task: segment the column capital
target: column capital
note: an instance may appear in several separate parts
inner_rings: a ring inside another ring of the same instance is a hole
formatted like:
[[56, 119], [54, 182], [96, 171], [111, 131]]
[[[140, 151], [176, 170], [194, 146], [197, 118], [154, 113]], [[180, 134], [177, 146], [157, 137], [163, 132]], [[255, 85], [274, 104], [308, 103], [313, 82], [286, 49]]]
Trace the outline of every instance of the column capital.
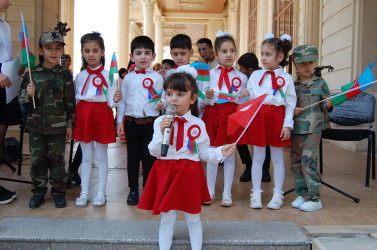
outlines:
[[229, 5], [228, 4], [230, 12], [237, 12], [238, 2], [238, 0], [230, 0], [228, 1]]
[[154, 6], [156, 2], [156, 0], [142, 0], [143, 5], [143, 9], [144, 13], [146, 11], [154, 11]]
[[165, 17], [163, 16], [154, 16], [153, 19], [154, 22], [158, 28], [162, 28], [164, 27]]

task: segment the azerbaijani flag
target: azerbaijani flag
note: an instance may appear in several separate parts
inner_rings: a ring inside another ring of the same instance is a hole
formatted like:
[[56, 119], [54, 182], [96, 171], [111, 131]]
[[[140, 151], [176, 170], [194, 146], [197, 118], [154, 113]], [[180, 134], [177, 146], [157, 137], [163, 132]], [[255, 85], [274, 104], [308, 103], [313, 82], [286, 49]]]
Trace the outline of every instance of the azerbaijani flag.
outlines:
[[191, 67], [193, 67], [197, 70], [198, 76], [197, 75], [196, 80], [201, 81], [209, 81], [210, 79], [210, 65], [205, 63], [193, 62], [191, 65]]
[[198, 97], [204, 100], [205, 98], [205, 97], [204, 93], [200, 90], [198, 88]]
[[30, 64], [30, 68], [34, 68], [35, 66], [35, 55], [30, 51], [28, 39], [28, 34], [26, 26], [24, 23], [23, 15], [21, 13], [22, 24], [21, 31], [19, 34], [21, 44], [22, 48], [22, 66], [27, 67], [28, 67], [28, 63]]
[[217, 104], [220, 104], [236, 100], [237, 99], [247, 99], [247, 97], [243, 97], [239, 96], [239, 97], [235, 95], [223, 93], [224, 92], [220, 92], [218, 98]]
[[114, 76], [112, 75], [117, 74], [118, 74], [118, 67], [116, 58], [115, 53], [114, 51], [112, 58], [110, 67], [109, 76], [110, 82], [110, 86], [113, 86], [114, 80]]
[[[331, 97], [332, 101], [335, 106], [339, 105], [344, 102], [359, 94], [360, 93], [371, 86], [372, 86], [375, 81], [375, 79], [371, 70], [371, 68], [377, 63], [372, 63], [374, 64], [370, 64], [360, 76], [360, 77], [356, 79], [352, 82], [348, 84], [342, 86], [341, 89], [342, 92], [336, 95]], [[351, 90], [354, 89], [356, 90]]]
[[148, 103], [152, 103], [157, 102], [161, 100], [163, 90], [162, 92], [161, 90], [161, 92], [156, 94], [152, 99], [150, 99]]
[[240, 139], [252, 121], [262, 105], [262, 104], [264, 100], [268, 94], [264, 94], [264, 95], [258, 97], [246, 103], [238, 105], [237, 110], [237, 112], [233, 113], [234, 114], [228, 116], [228, 119], [227, 134], [230, 135], [234, 134], [238, 129], [240, 127], [244, 128], [245, 129], [243, 133], [241, 134]]

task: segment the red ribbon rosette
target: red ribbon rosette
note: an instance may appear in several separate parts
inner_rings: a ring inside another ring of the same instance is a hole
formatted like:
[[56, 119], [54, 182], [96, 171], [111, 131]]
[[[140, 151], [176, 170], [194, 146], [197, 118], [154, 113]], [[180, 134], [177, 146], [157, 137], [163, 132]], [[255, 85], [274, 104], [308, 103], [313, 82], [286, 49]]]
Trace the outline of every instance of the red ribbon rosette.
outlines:
[[234, 77], [232, 81], [232, 88], [233, 86], [236, 92], [240, 87], [242, 83], [241, 79], [238, 77]]
[[197, 125], [193, 125], [191, 126], [190, 126], [187, 132], [189, 139], [187, 146], [190, 150], [191, 154], [193, 155], [198, 153], [197, 146], [195, 139], [196, 139], [200, 136], [201, 132], [201, 130], [199, 126]]
[[143, 81], [143, 87], [147, 89], [148, 89], [149, 100], [150, 99], [151, 99], [155, 97], [155, 92], [153, 88], [153, 84], [154, 84], [153, 80], [150, 78], [145, 78]]
[[97, 75], [97, 76], [93, 78], [92, 83], [97, 89], [99, 95], [102, 95], [103, 93], [102, 87], [105, 85], [107, 88], [107, 84], [106, 81], [102, 78], [104, 77], [101, 77]]
[[[285, 82], [284, 78], [279, 76], [279, 77], [276, 78], [276, 82], [277, 90], [278, 88], [283, 98], [285, 97], [285, 95], [282, 89], [282, 88], [285, 84]], [[274, 94], [276, 93], [275, 91]]]

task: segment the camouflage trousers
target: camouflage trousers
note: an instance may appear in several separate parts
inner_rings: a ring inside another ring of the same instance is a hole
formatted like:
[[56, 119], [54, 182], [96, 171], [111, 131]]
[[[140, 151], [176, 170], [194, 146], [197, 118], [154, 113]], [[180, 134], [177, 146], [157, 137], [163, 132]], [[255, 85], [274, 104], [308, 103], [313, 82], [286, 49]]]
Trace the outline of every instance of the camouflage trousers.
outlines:
[[320, 197], [319, 191], [321, 182], [319, 176], [317, 164], [318, 158], [318, 152], [319, 144], [321, 137], [321, 133], [313, 133], [311, 134], [293, 134], [291, 140], [292, 143], [290, 156], [291, 160], [291, 169], [294, 175], [295, 191], [297, 194], [304, 197], [306, 201], [318, 201]]
[[[64, 160], [65, 148], [65, 135], [45, 135], [30, 132], [29, 137], [31, 164], [30, 174], [33, 182], [33, 187], [32, 192], [36, 194], [45, 195], [47, 192], [47, 182], [49, 181], [52, 187], [51, 190], [51, 194], [60, 193], [65, 193], [66, 180], [65, 175], [65, 164]], [[50, 175], [48, 177], [48, 171], [50, 171]]]

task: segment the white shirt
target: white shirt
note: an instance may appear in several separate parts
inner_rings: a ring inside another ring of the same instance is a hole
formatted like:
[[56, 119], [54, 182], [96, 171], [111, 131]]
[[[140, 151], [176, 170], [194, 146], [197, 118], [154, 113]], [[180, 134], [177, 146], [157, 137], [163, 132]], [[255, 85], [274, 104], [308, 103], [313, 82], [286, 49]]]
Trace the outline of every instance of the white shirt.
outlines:
[[[88, 79], [89, 74], [86, 69], [82, 71], [75, 77], [75, 96], [77, 104], [81, 100], [92, 102], [106, 102], [110, 108], [118, 106], [113, 100], [113, 97], [117, 86], [115, 81], [112, 86], [110, 86], [109, 73], [105, 68], [101, 72], [103, 76], [106, 81], [108, 87], [103, 86], [107, 93], [102, 92], [102, 95], [97, 95], [97, 87], [93, 85], [93, 79], [98, 76], [95, 74], [91, 74]], [[82, 90], [84, 86], [87, 79], [87, 82], [82, 96], [81, 94]], [[100, 65], [92, 70], [100, 69], [101, 65]]]
[[[219, 163], [223, 156], [221, 151], [222, 147], [210, 147], [210, 140], [208, 136], [204, 122], [200, 119], [196, 117], [191, 115], [190, 109], [186, 114], [182, 116], [188, 121], [184, 124], [184, 138], [183, 147], [178, 151], [176, 151], [176, 145], [178, 129], [178, 122], [176, 121], [174, 125], [174, 134], [173, 145], [169, 145], [168, 153], [166, 157], [161, 157], [161, 147], [162, 143], [163, 135], [161, 134], [160, 123], [164, 116], [161, 116], [156, 119], [154, 123], [154, 132], [152, 140], [148, 146], [151, 155], [155, 156], [159, 159], [172, 160], [186, 159], [194, 161], [198, 161], [202, 160], [208, 162], [216, 164]], [[197, 145], [198, 153], [193, 155], [191, 154], [190, 150], [187, 146], [189, 139], [187, 132], [192, 125], [198, 125], [200, 129], [200, 133], [199, 137], [195, 140]]]
[[[119, 103], [117, 111], [117, 122], [120, 123], [122, 122], [124, 116], [130, 116], [136, 118], [151, 117], [155, 117], [159, 116], [159, 111], [156, 110], [156, 102], [148, 103], [150, 101], [149, 96], [149, 89], [143, 86], [143, 80], [146, 85], [150, 83], [150, 80], [154, 81], [152, 86], [159, 94], [163, 89], [163, 79], [161, 75], [149, 67], [145, 70], [147, 74], [136, 73], [137, 68], [133, 71], [125, 76], [122, 85], [122, 99]], [[166, 102], [164, 97], [161, 98], [165, 105]], [[145, 81], [147, 78], [151, 79]]]
[[2, 63], [7, 62], [12, 60], [12, 49], [11, 32], [9, 24], [7, 23], [2, 15], [0, 15], [0, 63]]
[[276, 79], [279, 75], [280, 77], [284, 78], [285, 84], [282, 88], [284, 93], [286, 97], [284, 99], [278, 90], [274, 96], [273, 93], [274, 91], [272, 85], [271, 74], [266, 74], [260, 87], [259, 82], [267, 70], [265, 69], [254, 71], [250, 77], [247, 83], [247, 88], [250, 92], [250, 98], [254, 99], [268, 92], [268, 94], [263, 103], [264, 104], [279, 106], [285, 106], [285, 115], [283, 127], [288, 127], [292, 129], [294, 124], [293, 119], [294, 109], [296, 105], [296, 94], [293, 80], [291, 75], [283, 71], [283, 68], [279, 68], [274, 70]]
[[[221, 72], [220, 65], [217, 65], [217, 67], [211, 70], [210, 73], [210, 83], [208, 87], [208, 85], [203, 87], [203, 93], [204, 95], [207, 89], [212, 89], [214, 92], [214, 97], [211, 99], [204, 98], [204, 103], [207, 105], [213, 105], [217, 102], [219, 94], [219, 92], [224, 92], [222, 93], [230, 94], [228, 89], [225, 82], [225, 76], [223, 82], [221, 89], [219, 89], [219, 81]], [[231, 86], [233, 82], [237, 85], [236, 86], [240, 83], [238, 82], [241, 81], [241, 86], [231, 93], [233, 95], [239, 96], [240, 91], [246, 88], [247, 80], [247, 76], [239, 71], [233, 66], [232, 65], [233, 70], [230, 72], [228, 72], [228, 75], [230, 84]], [[239, 103], [241, 103], [245, 101], [243, 100], [237, 99], [232, 102]]]

